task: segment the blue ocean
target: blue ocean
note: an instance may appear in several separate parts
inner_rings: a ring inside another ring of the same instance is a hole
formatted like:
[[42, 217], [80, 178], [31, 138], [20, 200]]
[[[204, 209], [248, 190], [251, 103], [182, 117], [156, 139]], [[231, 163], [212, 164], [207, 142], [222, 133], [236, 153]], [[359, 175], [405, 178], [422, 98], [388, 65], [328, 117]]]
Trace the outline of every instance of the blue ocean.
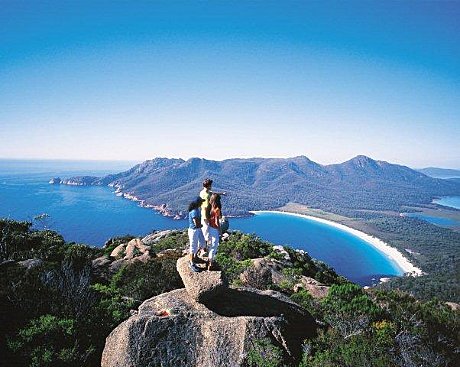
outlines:
[[[133, 166], [136, 162], [96, 162], [0, 160], [0, 216], [18, 220], [28, 220], [34, 223], [35, 228], [48, 228], [59, 231], [66, 240], [101, 247], [108, 238], [115, 236], [128, 234], [143, 236], [155, 230], [179, 228], [186, 228], [186, 222], [182, 220], [174, 220], [164, 217], [149, 209], [140, 207], [135, 202], [116, 196], [110, 187], [80, 187], [48, 184], [49, 180], [54, 177], [64, 178], [79, 175], [93, 175], [100, 176], [125, 170]], [[384, 255], [359, 238], [334, 227], [303, 218], [276, 213], [261, 213], [255, 216], [244, 218], [231, 218], [231, 229], [237, 229], [249, 233], [254, 233], [266, 240], [278, 244], [289, 245], [295, 248], [305, 250], [312, 256], [330, 265], [340, 274], [361, 285], [369, 285], [377, 282], [380, 277], [396, 276], [401, 274], [401, 270]]]

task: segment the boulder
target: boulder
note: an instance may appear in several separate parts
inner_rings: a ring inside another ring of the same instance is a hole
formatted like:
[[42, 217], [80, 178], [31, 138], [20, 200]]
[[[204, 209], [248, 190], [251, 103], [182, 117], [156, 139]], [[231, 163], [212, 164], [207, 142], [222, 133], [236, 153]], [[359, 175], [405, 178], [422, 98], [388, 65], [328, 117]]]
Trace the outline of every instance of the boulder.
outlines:
[[146, 245], [150, 245], [154, 244], [158, 242], [162, 239], [168, 236], [172, 233], [178, 231], [176, 230], [164, 230], [162, 231], [157, 231], [144, 237], [141, 241]]
[[123, 259], [126, 260], [131, 260], [135, 255], [135, 242], [134, 244], [131, 240], [126, 246], [125, 251], [125, 255]]
[[273, 250], [277, 251], [281, 256], [282, 254], [283, 260], [285, 260], [286, 262], [290, 262], [291, 260], [289, 253], [285, 250], [284, 246], [280, 245], [274, 245], [273, 248]]
[[110, 274], [114, 274], [117, 273], [126, 262], [126, 261], [122, 259], [120, 259], [113, 261], [109, 266], [109, 270]]
[[121, 257], [125, 251], [125, 248], [126, 244], [120, 244], [111, 252], [110, 256], [116, 258]]
[[453, 311], [457, 311], [460, 310], [460, 304], [453, 302], [446, 302], [446, 305], [450, 307]]
[[139, 238], [135, 238], [128, 242], [126, 246], [124, 259], [126, 260], [130, 260], [140, 254], [145, 254], [149, 252], [150, 248], [150, 246], [146, 246]]
[[282, 271], [285, 265], [278, 260], [263, 258], [252, 259], [252, 265], [250, 267], [240, 274], [240, 279], [245, 286], [261, 289], [268, 288], [272, 284], [278, 284], [286, 278]]
[[111, 260], [105, 255], [102, 256], [93, 260], [92, 262], [92, 266], [93, 268], [97, 268], [104, 267], [111, 263]]
[[191, 298], [198, 302], [202, 303], [217, 296], [225, 290], [226, 284], [222, 276], [222, 271], [208, 271], [194, 272], [190, 269], [188, 256], [180, 258], [177, 262], [177, 270], [182, 279], [182, 280], [187, 291]]
[[110, 265], [112, 262], [110, 258], [106, 255], [104, 255], [100, 257], [93, 260], [92, 263], [93, 274], [96, 279], [100, 280], [104, 280], [108, 281], [109, 280], [111, 275], [112, 275], [110, 271]]
[[300, 282], [294, 286], [294, 292], [298, 292], [300, 289], [304, 289], [311, 294], [313, 298], [320, 299], [325, 298], [328, 294], [330, 287], [327, 286], [310, 277], [302, 276]]
[[301, 354], [301, 346], [304, 339], [315, 335], [316, 327], [314, 319], [302, 309], [277, 292], [227, 288], [219, 297], [215, 297], [204, 304], [196, 302], [185, 289], [179, 289], [151, 298], [141, 305], [137, 313], [121, 324], [108, 336], [102, 356], [101, 367], [188, 366], [205, 367], [214, 366], [246, 366], [248, 353], [254, 350], [257, 342], [261, 340], [267, 340], [282, 352], [284, 360], [290, 364], [298, 362]]
[[28, 260], [20, 261], [18, 263], [19, 265], [26, 268], [28, 270], [42, 265], [43, 264], [43, 260], [41, 259], [26, 259]]

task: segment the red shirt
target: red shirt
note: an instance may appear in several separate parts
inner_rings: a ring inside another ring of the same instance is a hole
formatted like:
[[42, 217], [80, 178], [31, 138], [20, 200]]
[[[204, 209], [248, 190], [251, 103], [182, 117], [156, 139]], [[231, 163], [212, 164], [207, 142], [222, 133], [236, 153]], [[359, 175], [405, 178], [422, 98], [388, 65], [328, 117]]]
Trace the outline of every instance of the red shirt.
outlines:
[[213, 208], [211, 209], [209, 221], [209, 225], [214, 228], [218, 229], [220, 226], [219, 220], [221, 216], [221, 212], [219, 208], [216, 207], [215, 209]]

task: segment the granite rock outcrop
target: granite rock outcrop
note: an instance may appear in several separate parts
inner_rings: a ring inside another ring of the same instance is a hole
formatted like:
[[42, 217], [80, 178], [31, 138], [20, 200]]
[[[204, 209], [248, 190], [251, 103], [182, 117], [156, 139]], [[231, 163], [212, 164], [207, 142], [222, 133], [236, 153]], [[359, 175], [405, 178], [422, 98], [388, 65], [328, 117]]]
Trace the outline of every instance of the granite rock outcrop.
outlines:
[[101, 367], [156, 366], [245, 366], [249, 355], [259, 340], [265, 340], [280, 350], [287, 365], [297, 363], [300, 357], [303, 340], [316, 334], [316, 323], [311, 315], [288, 298], [277, 292], [243, 288], [231, 288], [226, 285], [220, 272], [208, 272], [194, 273], [188, 268], [187, 258], [183, 257], [177, 261], [177, 267], [185, 287], [159, 295], [145, 301], [134, 315], [114, 329], [107, 339], [101, 362]]

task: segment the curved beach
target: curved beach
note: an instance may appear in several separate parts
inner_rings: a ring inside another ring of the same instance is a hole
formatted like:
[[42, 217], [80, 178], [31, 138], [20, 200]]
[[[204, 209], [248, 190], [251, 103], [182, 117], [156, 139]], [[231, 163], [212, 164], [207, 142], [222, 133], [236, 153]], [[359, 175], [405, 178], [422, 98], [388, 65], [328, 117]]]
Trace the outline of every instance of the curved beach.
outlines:
[[379, 239], [363, 232], [333, 221], [307, 215], [280, 211], [252, 211], [250, 212], [256, 215], [259, 213], [273, 213], [289, 215], [304, 218], [338, 228], [351, 234], [361, 239], [382, 253], [400, 268], [405, 275], [414, 276], [419, 276], [423, 274], [422, 270], [413, 265], [404, 255], [395, 248], [391, 246]]

